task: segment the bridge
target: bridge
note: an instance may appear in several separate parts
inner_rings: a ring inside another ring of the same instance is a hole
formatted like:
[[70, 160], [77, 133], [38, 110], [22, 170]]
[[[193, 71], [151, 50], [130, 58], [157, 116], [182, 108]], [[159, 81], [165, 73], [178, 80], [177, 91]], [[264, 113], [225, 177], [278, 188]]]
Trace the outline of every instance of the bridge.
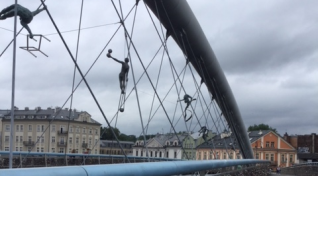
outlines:
[[252, 173], [261, 174], [256, 171], [261, 171], [265, 175], [262, 171], [269, 171], [270, 161], [250, 159], [232, 160], [205, 160], [195, 161], [181, 160], [162, 158], [153, 158], [130, 156], [125, 157], [117, 155], [99, 155], [77, 154], [47, 153], [43, 153], [13, 152], [13, 169], [5, 169], [9, 167], [9, 152], [5, 151], [0, 151], [0, 176], [160, 176], [183, 175], [244, 175], [244, 173]]

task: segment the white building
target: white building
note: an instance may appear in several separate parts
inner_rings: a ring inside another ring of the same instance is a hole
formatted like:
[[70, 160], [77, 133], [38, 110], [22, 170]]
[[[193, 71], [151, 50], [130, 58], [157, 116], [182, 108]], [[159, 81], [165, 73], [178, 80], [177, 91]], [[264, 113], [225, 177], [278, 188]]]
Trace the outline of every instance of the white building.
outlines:
[[[146, 141], [146, 143], [142, 140], [137, 140], [134, 146], [133, 147], [133, 156], [147, 157], [177, 159], [182, 159], [182, 155], [183, 151], [182, 147], [182, 143], [184, 139], [189, 134], [182, 134], [177, 135], [171, 134], [158, 134], [153, 138]], [[148, 156], [147, 154], [148, 151]]]

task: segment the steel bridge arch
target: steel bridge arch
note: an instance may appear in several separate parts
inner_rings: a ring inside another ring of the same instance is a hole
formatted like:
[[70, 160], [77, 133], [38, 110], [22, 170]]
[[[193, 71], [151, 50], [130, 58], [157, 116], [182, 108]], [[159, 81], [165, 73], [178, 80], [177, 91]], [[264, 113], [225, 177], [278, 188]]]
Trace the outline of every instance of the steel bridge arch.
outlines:
[[[222, 69], [200, 25], [186, 0], [170, 0], [166, 1], [160, 0], [144, 0], [145, 4], [148, 6], [165, 28], [170, 36], [173, 38], [200, 76], [202, 80], [206, 85], [209, 91], [215, 99], [230, 127], [237, 139], [243, 158], [248, 159], [253, 159], [253, 154], [249, 139], [240, 112], [233, 94]], [[181, 42], [186, 38], [186, 43]]]

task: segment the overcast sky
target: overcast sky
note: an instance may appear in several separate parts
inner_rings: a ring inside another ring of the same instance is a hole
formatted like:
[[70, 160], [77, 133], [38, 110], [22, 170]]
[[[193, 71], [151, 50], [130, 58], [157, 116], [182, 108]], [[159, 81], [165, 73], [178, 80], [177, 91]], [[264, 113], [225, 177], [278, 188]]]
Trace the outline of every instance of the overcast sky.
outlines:
[[[257, 1], [247, 0], [225, 0], [221, 1], [201, 0], [192, 0], [188, 2], [197, 18], [226, 76], [241, 112], [246, 128], [251, 125], [263, 123], [277, 129], [280, 134], [303, 134], [318, 133], [318, 15], [317, 0], [261, 0]], [[107, 0], [84, 1], [81, 28], [90, 28], [81, 31], [78, 54], [78, 63], [82, 73], [87, 74], [86, 79], [108, 120], [123, 133], [137, 135], [141, 134], [141, 124], [147, 125], [154, 92], [146, 75], [142, 76], [143, 68], [134, 50], [130, 49], [132, 58], [127, 93], [133, 92], [127, 100], [124, 112], [115, 117], [120, 96], [118, 76], [121, 65], [106, 57], [106, 51], [111, 47], [113, 56], [122, 60], [127, 54], [123, 28], [111, 39], [118, 26], [118, 17], [111, 2]], [[74, 64], [46, 12], [41, 12], [29, 25], [33, 33], [45, 35], [50, 41], [42, 40], [41, 49], [49, 58], [38, 52], [34, 52], [37, 58], [19, 47], [26, 46], [26, 29], [17, 39], [15, 95], [15, 105], [21, 109], [40, 107], [44, 108], [62, 106], [70, 96], [73, 82]], [[149, 77], [155, 86], [157, 77], [160, 77], [157, 92], [161, 99], [168, 93], [167, 98], [163, 101], [165, 109], [160, 108], [150, 123], [148, 134], [170, 131], [168, 116], [174, 124], [182, 115], [178, 94], [173, 84], [173, 75], [166, 56], [161, 49], [148, 70]], [[57, 1], [47, 0], [48, 9], [75, 58], [77, 43], [78, 31], [65, 32], [78, 29], [80, 20], [81, 0]], [[144, 66], [147, 66], [161, 45], [160, 41], [142, 0], [138, 6], [133, 33], [133, 41]], [[0, 59], [0, 109], [11, 109], [11, 104], [13, 47], [11, 45]], [[176, 70], [184, 82], [180, 92], [180, 98], [186, 92], [196, 98], [197, 92], [189, 67], [182, 72], [185, 65], [184, 56], [170, 38], [167, 45]], [[83, 81], [73, 95], [72, 107], [89, 113], [104, 126], [108, 125]], [[204, 117], [200, 108], [210, 104], [209, 96], [205, 87], [200, 87], [205, 101], [198, 98], [192, 123], [185, 124], [182, 117], [176, 126], [176, 131], [199, 130], [195, 122], [198, 118], [204, 122]], [[0, 54], [13, 38], [14, 19], [0, 20]], [[20, 0], [19, 3], [33, 11], [40, 5], [40, 0]], [[123, 14], [127, 15], [135, 1], [122, 1]], [[127, 30], [132, 31], [135, 9], [126, 20]], [[0, 4], [1, 9], [13, 4], [13, 0], [2, 0]], [[134, 77], [136, 81], [142, 77], [137, 86], [138, 96], [133, 89]], [[75, 87], [81, 79], [77, 71], [74, 80]], [[156, 110], [160, 102], [155, 98], [152, 113]], [[32, 42], [32, 46], [38, 46], [38, 42]], [[64, 107], [70, 108], [70, 100]], [[143, 123], [139, 120], [141, 112]], [[210, 112], [215, 109], [210, 105]], [[198, 83], [200, 78], [195, 74]], [[160, 25], [155, 21], [160, 31]], [[22, 27], [18, 24], [18, 30]]]

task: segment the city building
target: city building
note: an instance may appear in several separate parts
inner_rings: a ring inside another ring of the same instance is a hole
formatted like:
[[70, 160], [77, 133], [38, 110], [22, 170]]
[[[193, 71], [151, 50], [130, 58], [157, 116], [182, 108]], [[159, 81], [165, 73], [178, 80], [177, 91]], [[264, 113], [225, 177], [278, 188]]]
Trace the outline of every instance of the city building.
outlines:
[[289, 143], [282, 137], [276, 133], [270, 130], [261, 130], [259, 131], [253, 131], [248, 133], [251, 143], [253, 151], [254, 157], [255, 159], [270, 160], [273, 166], [287, 167], [297, 163], [299, 163], [297, 156], [297, 152], [296, 148]]
[[[100, 128], [101, 124], [94, 120], [89, 113], [84, 111], [70, 110], [68, 108], [62, 109], [58, 107], [43, 109], [40, 106], [32, 110], [27, 107], [22, 111], [15, 107], [14, 114], [13, 145], [13, 151], [41, 152], [62, 153], [82, 153], [99, 154], [100, 148], [99, 142], [100, 136]], [[10, 147], [11, 114], [11, 110], [0, 110], [0, 151], [9, 151]]]
[[157, 134], [155, 137], [148, 140], [144, 143], [144, 140], [137, 140], [134, 146], [133, 147], [133, 156], [147, 157], [147, 151], [148, 153], [148, 157], [170, 158], [171, 159], [183, 159], [183, 153], [182, 146], [184, 138], [189, 135], [186, 133], [182, 133], [184, 134], [178, 134], [177, 136], [174, 134]]
[[[184, 138], [183, 143], [183, 158], [188, 159], [195, 160], [196, 158], [196, 154], [197, 146], [202, 145], [200, 144], [204, 143], [204, 140], [202, 136], [203, 135], [198, 132], [194, 132], [196, 133], [189, 134]], [[215, 135], [217, 134], [213, 133], [211, 132], [213, 131], [208, 131], [207, 137], [206, 139], [208, 140], [210, 139]]]
[[203, 143], [197, 147], [196, 158], [196, 160], [208, 160], [219, 159], [223, 160], [230, 159], [242, 159], [237, 143], [234, 137], [231, 132], [223, 132], [223, 133], [216, 135], [215, 135], [209, 140]]
[[[276, 166], [287, 167], [299, 162], [297, 158], [297, 151], [294, 147], [281, 137], [273, 131], [267, 130], [260, 131], [253, 131], [248, 133], [249, 139], [250, 140], [253, 152], [254, 159], [268, 160], [272, 162], [272, 166]], [[197, 147], [196, 160], [224, 159], [242, 159], [242, 156], [240, 152], [239, 147], [235, 139], [230, 132], [228, 133], [223, 133], [213, 137], [212, 139], [202, 144]]]
[[[133, 154], [133, 150], [132, 147], [135, 143], [134, 142], [126, 141], [119, 141], [119, 144], [117, 141], [113, 140], [100, 140], [100, 154], [111, 155], [124, 155], [122, 151], [123, 148], [125, 155], [129, 156]], [[120, 146], [121, 144], [121, 148]]]
[[318, 141], [317, 134], [315, 133], [310, 134], [306, 135], [293, 135], [289, 136], [286, 132], [284, 135], [284, 139], [288, 142], [295, 148], [297, 149], [297, 154], [298, 158], [301, 163], [310, 162], [317, 162], [318, 160]]

